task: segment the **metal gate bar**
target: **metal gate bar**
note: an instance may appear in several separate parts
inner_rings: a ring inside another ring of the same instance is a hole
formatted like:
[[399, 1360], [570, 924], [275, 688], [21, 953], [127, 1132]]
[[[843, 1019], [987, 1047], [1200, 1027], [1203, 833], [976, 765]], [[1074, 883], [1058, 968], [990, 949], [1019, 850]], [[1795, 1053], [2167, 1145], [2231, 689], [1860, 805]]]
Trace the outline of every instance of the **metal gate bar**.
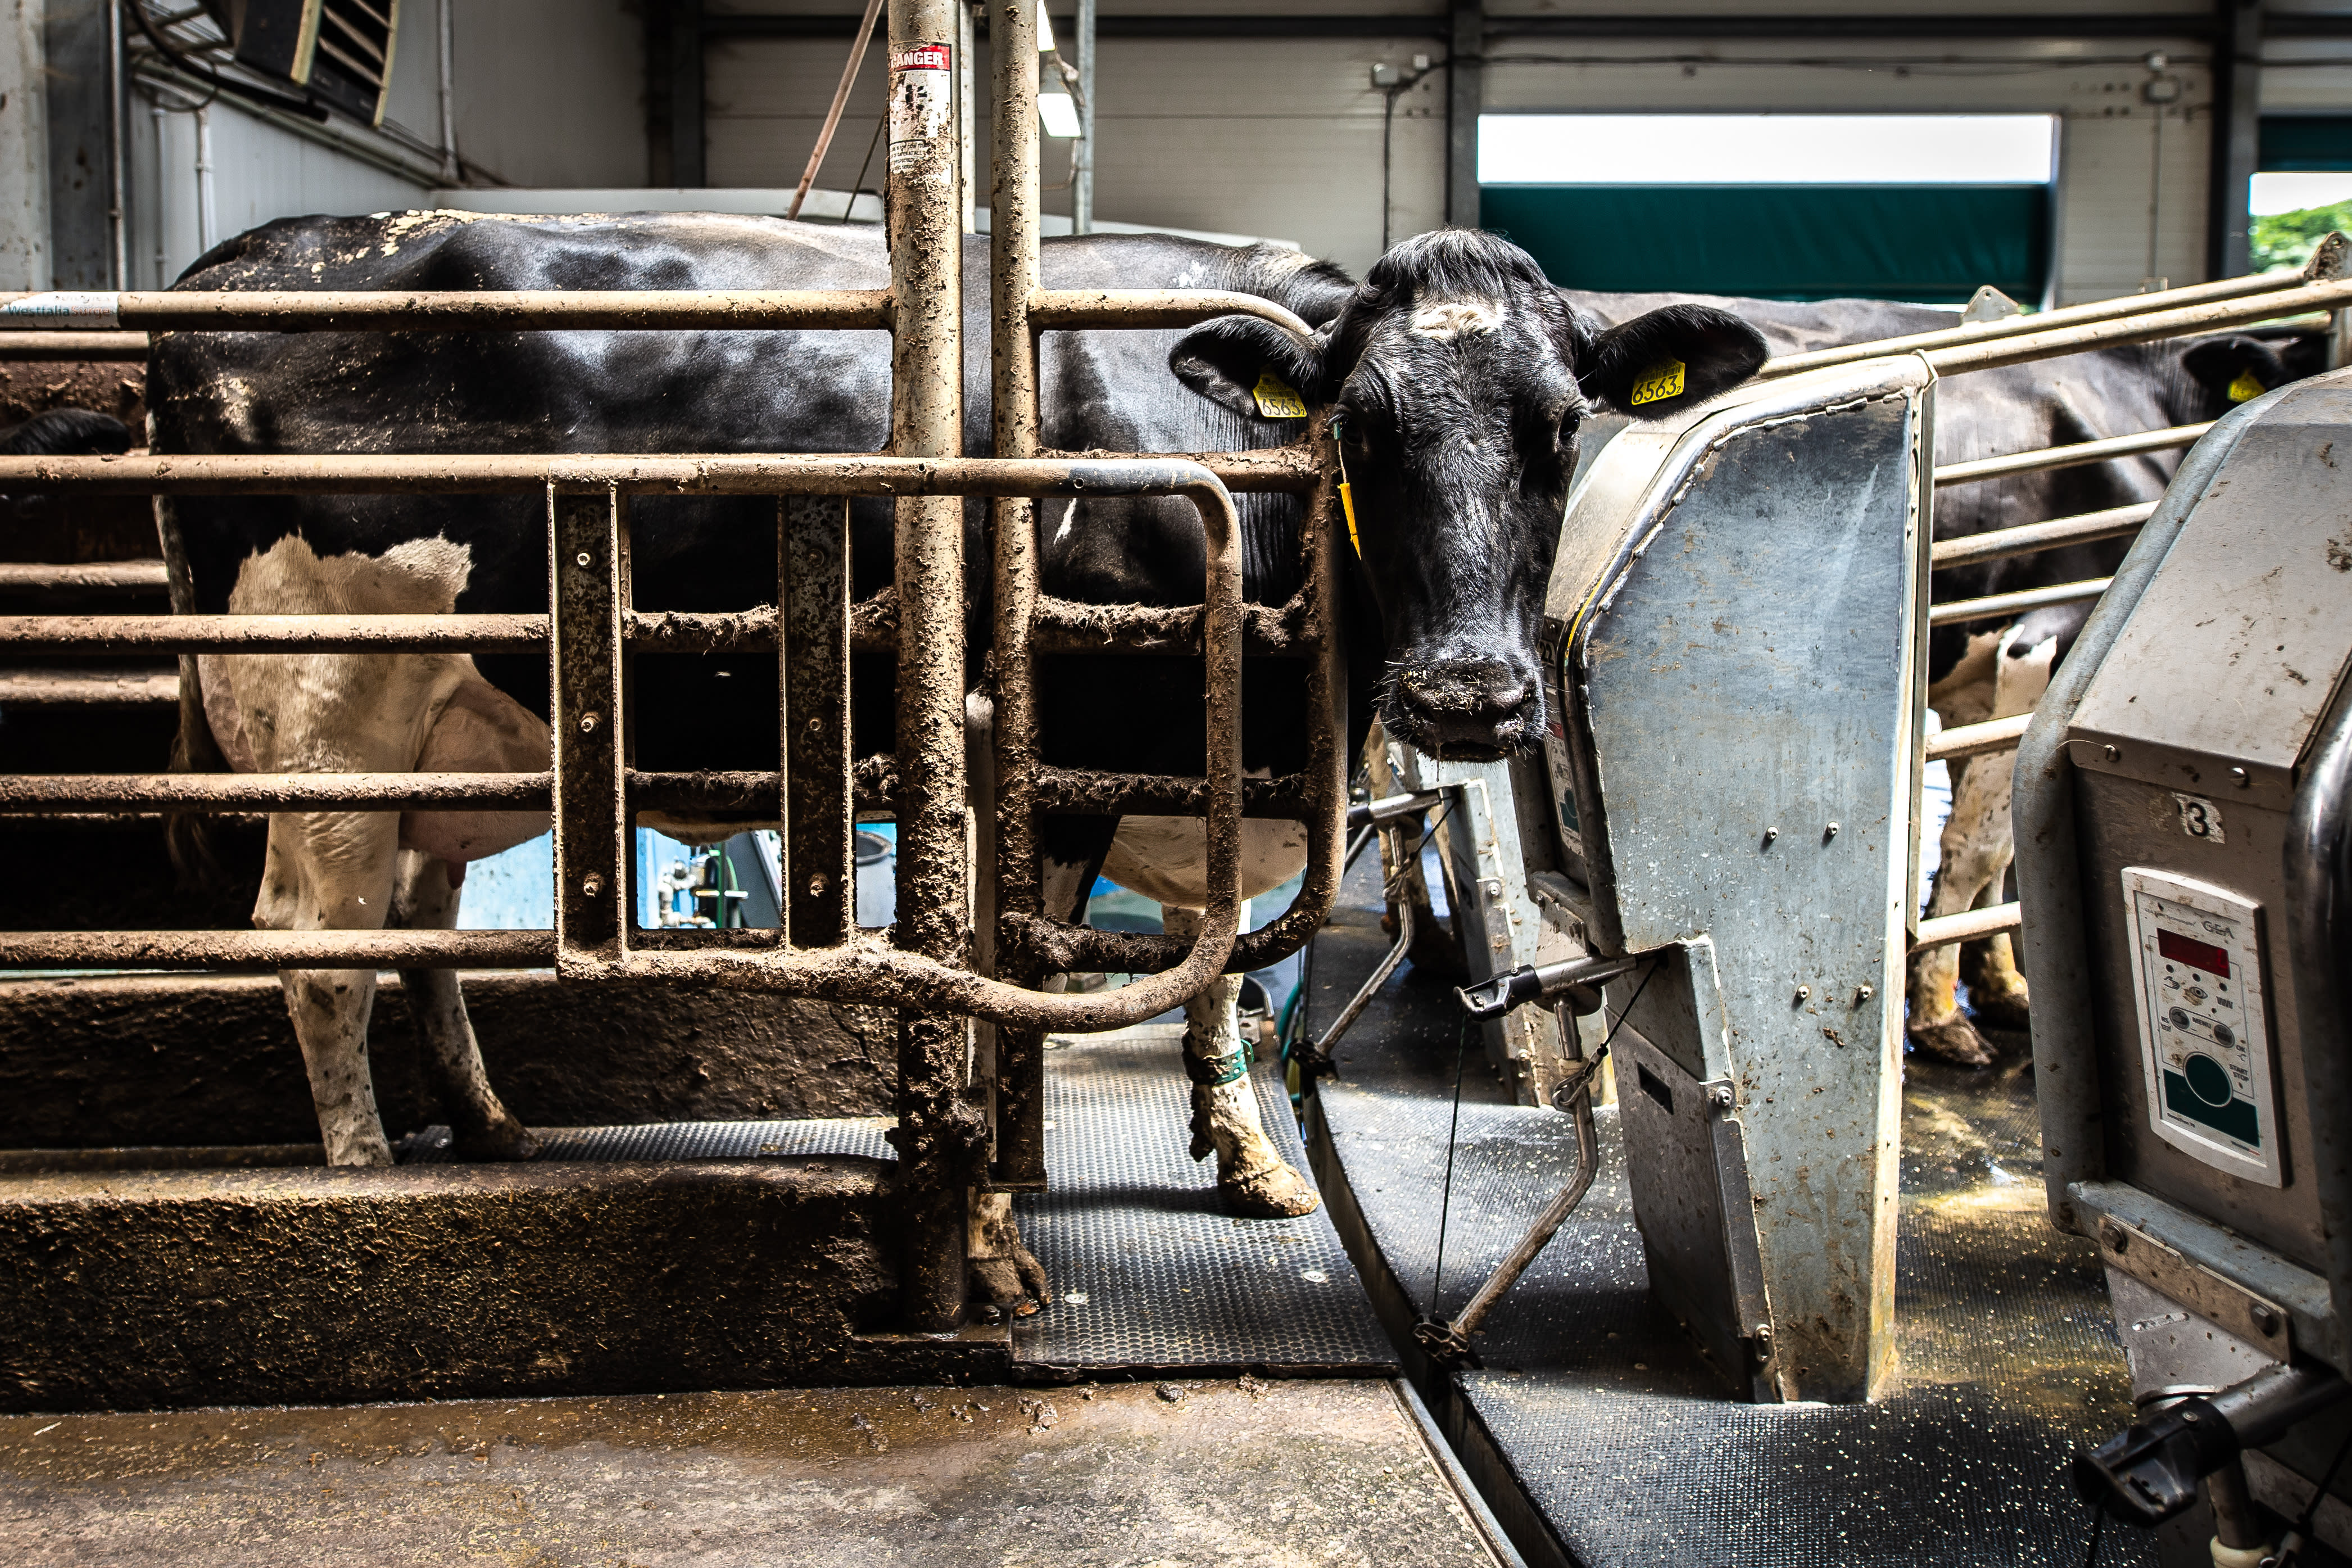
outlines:
[[[2137, 315], [2147, 311], [2276, 294], [2334, 279], [2347, 260], [2347, 247], [2340, 240], [2324, 241], [2299, 273], [2237, 277], [2148, 294], [2122, 296], [1985, 322], [1978, 322], [1861, 344], [1849, 344], [1773, 359], [1759, 371], [1759, 379], [1773, 377], [1885, 356], [2049, 333], [2052, 330]], [[2271, 314], [2289, 314], [2264, 304], [2265, 319]]]
[[2121, 458], [2188, 447], [2213, 426], [2210, 421], [1940, 466], [1934, 470], [1934, 484], [1938, 488], [2007, 478], [2021, 474], [2087, 465]]
[[1938, 542], [1931, 547], [1931, 569], [1953, 567], [2136, 533], [2159, 503], [2148, 501]]

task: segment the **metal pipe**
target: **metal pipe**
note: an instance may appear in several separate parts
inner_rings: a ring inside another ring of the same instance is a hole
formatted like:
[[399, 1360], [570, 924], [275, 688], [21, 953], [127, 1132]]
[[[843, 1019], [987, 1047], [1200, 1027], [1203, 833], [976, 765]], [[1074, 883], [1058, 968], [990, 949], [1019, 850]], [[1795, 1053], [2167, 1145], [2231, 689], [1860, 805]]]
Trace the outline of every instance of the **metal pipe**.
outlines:
[[2212, 427], [2211, 421], [1937, 467], [1933, 476], [1936, 488], [2008, 478], [2020, 474], [2068, 468], [2189, 447]]
[[1926, 741], [1924, 761], [1954, 760], [2013, 750], [2033, 718], [2030, 712], [1948, 729]]
[[52, 968], [277, 970], [282, 969], [548, 968], [554, 963], [555, 942], [552, 931], [243, 931], [143, 932], [34, 931], [0, 934], [0, 969], [47, 969]]
[[1931, 567], [1938, 570], [2135, 533], [2155, 510], [2157, 502], [2149, 501], [1934, 542], [1931, 551]]
[[2016, 336], [2003, 340], [1927, 351], [1924, 356], [1938, 374], [1956, 374], [2105, 348], [2128, 345], [2249, 324], [2313, 310], [2330, 310], [2352, 302], [2352, 281], [2306, 285], [2256, 296], [2249, 300], [2223, 300]]
[[1073, 235], [1087, 235], [1093, 232], [1096, 113], [1097, 0], [1076, 0], [1075, 25], [1075, 49], [1078, 92], [1079, 138], [1074, 151], [1071, 208]]
[[1920, 921], [1907, 952], [1911, 955], [2018, 929], [2021, 925], [2020, 903], [2011, 902]]
[[551, 807], [551, 773], [168, 773], [158, 774], [43, 775], [0, 776], [0, 815], [47, 814], [58, 811], [193, 810], [202, 813], [367, 810], [545, 811]]
[[[1037, 344], [1030, 313], [1040, 289], [1036, 7], [1027, 0], [1010, 0], [992, 15], [991, 382], [992, 448], [1003, 458], [1026, 458], [1038, 449]], [[999, 963], [1011, 978], [1034, 984], [1052, 972], [1021, 929], [1043, 920], [1035, 781], [1039, 768], [1033, 634], [1040, 601], [1033, 502], [1009, 497], [992, 505], [992, 587], [997, 614], [995, 721]], [[1002, 1029], [998, 1037], [994, 1177], [1000, 1184], [1035, 1187], [1044, 1185], [1044, 1039], [1036, 1031]]]
[[0, 591], [88, 592], [120, 593], [163, 590], [167, 584], [165, 568], [161, 561], [68, 564], [32, 564], [0, 563]]
[[108, 0], [107, 9], [107, 61], [105, 83], [107, 124], [105, 153], [109, 184], [110, 284], [118, 289], [128, 286], [127, 184], [126, 171], [127, 160], [128, 110], [124, 72], [124, 44], [121, 0]]
[[0, 493], [47, 490], [124, 494], [539, 493], [551, 486], [570, 491], [613, 488], [628, 494], [909, 496], [1114, 496], [1196, 494], [1211, 506], [1230, 503], [1230, 494], [1208, 469], [1187, 459], [1165, 458], [937, 458], [856, 455], [702, 456], [560, 455], [241, 455], [129, 458], [0, 458]]
[[217, 243], [217, 221], [215, 213], [210, 115], [208, 106], [200, 106], [194, 110], [195, 135], [195, 176], [197, 205], [199, 255], [208, 254]]
[[2112, 582], [2111, 576], [1929, 605], [1928, 623], [1932, 626], [2011, 616], [2021, 612], [2053, 605], [2097, 598]]
[[0, 331], [0, 361], [27, 362], [87, 361], [123, 363], [146, 361], [150, 342], [146, 332]]
[[[541, 615], [152, 616], [0, 616], [0, 648], [20, 648], [47, 653], [116, 654], [142, 651], [375, 653], [436, 651], [531, 653], [548, 647], [550, 617]], [[631, 651], [666, 653], [773, 652], [776, 645], [776, 612], [768, 606], [732, 614], [624, 614], [624, 637]], [[164, 587], [162, 571], [149, 568], [123, 586]], [[41, 567], [27, 573], [68, 574], [90, 569]], [[0, 590], [11, 585], [10, 574], [0, 567]]]
[[240, 290], [123, 291], [113, 294], [34, 294], [0, 307], [0, 326], [244, 331], [554, 330], [880, 330], [890, 326], [888, 290], [542, 290], [456, 291], [346, 290]]
[[442, 177], [454, 187], [463, 176], [456, 149], [454, 102], [454, 26], [452, 7], [455, 0], [436, 0], [436, 23], [438, 55], [438, 100]]
[[[953, 0], [890, 0], [888, 152], [885, 202], [892, 285], [891, 452], [901, 458], [952, 458], [961, 456], [961, 246], [953, 119]], [[896, 506], [894, 580], [899, 604], [925, 611], [899, 616], [897, 668], [898, 946], [943, 965], [964, 965], [968, 886], [964, 727], [963, 506], [950, 497], [902, 497]], [[912, 1331], [952, 1330], [961, 1320], [967, 1289], [964, 1238], [967, 1205], [986, 1136], [967, 1100], [966, 1028], [929, 1009], [902, 1010], [898, 1031], [898, 1194], [908, 1235], [898, 1318]]]
[[1230, 314], [1249, 314], [1284, 327], [1303, 340], [1313, 340], [1313, 329], [1295, 313], [1276, 302], [1254, 294], [1232, 291], [1167, 289], [1047, 289], [1033, 285], [1026, 313], [1033, 330], [1077, 330], [1100, 327], [1139, 328], [1179, 328]]
[[[798, 218], [807, 195], [828, 152], [862, 61], [882, 5], [882, 0], [868, 0], [835, 91], [785, 216], [788, 220]], [[849, 200], [854, 206], [856, 192], [851, 191]]]
[[2149, 294], [2126, 295], [2053, 310], [1863, 343], [1842, 345], [1770, 360], [1758, 371], [1758, 379], [1767, 379], [1878, 357], [1989, 342], [2143, 313], [2271, 293], [2326, 279], [2331, 275], [2326, 267], [2341, 260], [2343, 250], [2337, 247], [2325, 262], [2317, 253], [2299, 274], [2237, 277]]

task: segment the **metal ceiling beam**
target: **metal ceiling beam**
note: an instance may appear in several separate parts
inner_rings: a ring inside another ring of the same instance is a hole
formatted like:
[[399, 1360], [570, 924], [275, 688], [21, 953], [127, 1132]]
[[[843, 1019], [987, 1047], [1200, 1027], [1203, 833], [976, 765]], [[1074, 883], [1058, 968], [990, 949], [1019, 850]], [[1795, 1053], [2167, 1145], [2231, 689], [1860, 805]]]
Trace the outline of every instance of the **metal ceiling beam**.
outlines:
[[[2217, 26], [2210, 12], [2148, 14], [1791, 16], [1640, 15], [1575, 16], [1488, 16], [1484, 26], [1486, 37], [1538, 37], [1602, 41], [1613, 39], [1762, 40], [1890, 40], [2210, 39]], [[1446, 11], [1414, 15], [1267, 15], [1101, 16], [1097, 26], [1105, 38], [1451, 37], [1454, 21]], [[859, 22], [855, 11], [835, 15], [707, 14], [700, 22], [704, 37], [845, 37]], [[2352, 14], [2278, 16], [2267, 19], [2270, 34], [2279, 37], [2352, 37]], [[1055, 17], [1056, 29], [1075, 26], [1070, 18]]]

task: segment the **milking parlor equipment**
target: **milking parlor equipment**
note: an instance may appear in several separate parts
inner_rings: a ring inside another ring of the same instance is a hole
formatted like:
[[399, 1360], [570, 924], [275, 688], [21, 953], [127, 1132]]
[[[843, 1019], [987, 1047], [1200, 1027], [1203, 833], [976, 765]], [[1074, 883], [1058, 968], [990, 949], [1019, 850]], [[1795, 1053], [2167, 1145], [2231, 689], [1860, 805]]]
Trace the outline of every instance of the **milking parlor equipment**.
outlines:
[[2096, 1239], [2139, 1412], [2134, 1426], [2074, 1462], [2076, 1489], [2114, 1517], [2149, 1527], [2210, 1507], [2212, 1562], [2231, 1568], [2283, 1560], [2314, 1533], [2337, 1551], [2352, 1550], [2340, 1501], [2320, 1502], [2352, 1442], [2347, 1311], [2352, 1311], [2352, 541], [2342, 454], [2352, 449], [2352, 371], [2293, 384], [2233, 411], [2192, 449], [2038, 710], [2017, 758], [2013, 806], [2050, 1212], [2059, 1227]]
[[[2097, 597], [2106, 580], [1929, 606], [1932, 567], [2131, 531], [2152, 509], [2060, 519], [1930, 547], [1936, 487], [2195, 442], [2205, 425], [1933, 468], [1937, 379], [2107, 345], [2160, 340], [2347, 299], [2337, 247], [2300, 278], [2242, 279], [1775, 360], [1750, 386], [1665, 422], [1631, 425], [1589, 459], [1570, 501], [1545, 610], [1543, 659], [1550, 727], [1538, 757], [1482, 766], [1434, 762], [1392, 746], [1397, 808], [1450, 795], [1444, 867], [1472, 982], [1461, 994], [1498, 1071], [1580, 1118], [1578, 1166], [1556, 1200], [1452, 1321], [1421, 1323], [1415, 1336], [1439, 1362], [1475, 1360], [1473, 1333], [1590, 1187], [1595, 1161], [1589, 1102], [1600, 1055], [1613, 1057], [1631, 1193], [1654, 1295], [1683, 1321], [1731, 1386], [1755, 1401], [1865, 1399], [1887, 1372], [1893, 1321], [1904, 963], [1909, 952], [2016, 926], [2014, 905], [1920, 921], [1916, 907], [1920, 776], [1925, 761], [2014, 745], [2021, 718], [1925, 735], [1926, 633], [1931, 625], [2011, 616], [2042, 604]], [[2297, 662], [2319, 691], [2334, 678]]]

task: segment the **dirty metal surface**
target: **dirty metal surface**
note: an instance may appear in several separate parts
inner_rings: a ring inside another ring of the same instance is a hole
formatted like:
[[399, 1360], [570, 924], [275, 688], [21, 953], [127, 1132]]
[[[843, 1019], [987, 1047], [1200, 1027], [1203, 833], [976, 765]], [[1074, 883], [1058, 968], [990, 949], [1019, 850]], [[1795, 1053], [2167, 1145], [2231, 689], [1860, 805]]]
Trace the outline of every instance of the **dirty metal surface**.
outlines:
[[[1302, 1373], [1310, 1370], [1379, 1376], [1393, 1370], [1395, 1359], [1326, 1211], [1284, 1220], [1234, 1220], [1220, 1209], [1211, 1163], [1188, 1159], [1189, 1086], [1180, 1065], [1182, 1025], [1168, 1023], [1060, 1042], [1048, 1048], [1045, 1135], [1051, 1191], [1015, 1201], [1024, 1238], [1053, 1280], [1059, 1299], [1015, 1331], [1015, 1362], [1035, 1374], [1215, 1366]], [[1286, 1159], [1303, 1173], [1307, 1165], [1282, 1087], [1269, 1062], [1254, 1072], [1263, 1122]]]
[[0, 1531], [22, 1568], [215, 1564], [266, 1568], [337, 1561], [387, 1564], [805, 1565], [1150, 1563], [1163, 1568], [1254, 1563], [1478, 1568], [1496, 1563], [1386, 1382], [1192, 1381], [1170, 1401], [1151, 1384], [1029, 1390], [929, 1386], [127, 1415], [0, 1418]]
[[[896, 1158], [884, 1135], [892, 1123], [887, 1117], [788, 1121], [663, 1123], [630, 1126], [534, 1129], [542, 1149], [536, 1164], [552, 1162], [657, 1162], [813, 1156], [852, 1156], [888, 1163]], [[403, 1142], [399, 1152], [402, 1164], [453, 1163], [450, 1129], [436, 1124]]]
[[[1516, 1487], [1550, 1537], [1550, 1553], [1594, 1568], [1672, 1560], [1747, 1568], [1821, 1561], [1918, 1565], [2080, 1562], [2088, 1523], [2063, 1479], [2070, 1454], [2129, 1420], [2129, 1386], [2092, 1244], [2054, 1232], [2043, 1214], [2031, 1078], [1979, 1077], [1911, 1062], [1906, 1088], [1895, 1329], [1897, 1368], [1885, 1397], [1869, 1405], [1745, 1405], [1650, 1295], [1613, 1106], [1601, 1110], [1603, 1169], [1585, 1202], [1492, 1316], [1479, 1343], [1486, 1369], [1463, 1373], [1445, 1389], [1474, 1477], [1490, 1493]], [[1374, 1294], [1429, 1309], [1453, 1106], [1453, 1043], [1405, 979], [1393, 982], [1339, 1051], [1339, 1079], [1321, 1088], [1320, 1121], [1377, 1257]], [[1480, 1086], [1475, 1051], [1458, 1122], [1439, 1311], [1455, 1313], [1571, 1170], [1570, 1121], [1548, 1109], [1511, 1107]], [[2126, 1531], [2109, 1533], [2102, 1561], [2111, 1565], [2156, 1562], [2152, 1542]], [[1317, 975], [1308, 1026], [1318, 1028], [1339, 1006]]]

